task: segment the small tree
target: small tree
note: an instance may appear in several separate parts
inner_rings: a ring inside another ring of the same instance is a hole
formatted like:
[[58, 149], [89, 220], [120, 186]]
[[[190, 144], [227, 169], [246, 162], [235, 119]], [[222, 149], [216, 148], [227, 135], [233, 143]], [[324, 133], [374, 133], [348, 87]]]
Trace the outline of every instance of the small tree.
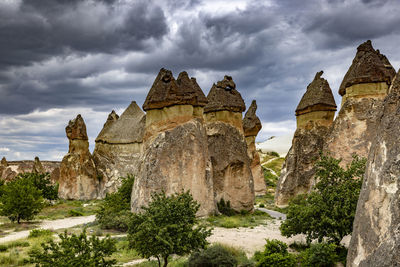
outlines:
[[60, 240], [59, 244], [50, 239], [49, 243], [42, 243], [41, 245], [42, 249], [34, 249], [29, 252], [30, 260], [31, 263], [36, 263], [36, 266], [51, 267], [56, 266], [60, 267], [79, 266], [91, 266], [95, 267], [100, 266], [111, 266], [116, 263], [116, 259], [108, 259], [116, 249], [115, 241], [108, 236], [101, 240], [95, 236], [88, 238], [84, 230], [80, 235], [73, 234], [70, 236], [65, 232], [59, 235]]
[[361, 188], [362, 179], [365, 169], [366, 159], [361, 159], [356, 156], [353, 157], [353, 160], [346, 170], [339, 165], [341, 159], [335, 159], [329, 156], [322, 155], [320, 160], [316, 164], [317, 169], [316, 174], [317, 183], [313, 191], [308, 195], [300, 195], [294, 198], [289, 204], [287, 216], [287, 220], [282, 223], [280, 229], [282, 234], [289, 237], [297, 234], [304, 233], [307, 237], [307, 241], [311, 242], [312, 239], [317, 239], [320, 243], [325, 236], [332, 242], [339, 244], [343, 237], [351, 233], [358, 199]]
[[17, 221], [19, 224], [21, 219], [26, 220], [32, 220], [34, 216], [40, 212], [44, 205], [42, 196], [42, 192], [38, 189], [30, 182], [25, 179], [16, 179], [2, 186], [2, 193], [0, 197], [0, 215], [7, 216], [12, 222]]
[[204, 248], [208, 243], [205, 239], [211, 235], [211, 231], [204, 226], [198, 224], [198, 220], [195, 215], [199, 209], [200, 205], [194, 200], [189, 192], [184, 192], [180, 194], [174, 194], [167, 197], [164, 192], [152, 195], [152, 200], [148, 207], [143, 207], [143, 212], [138, 214], [134, 214], [130, 223], [128, 233], [128, 237], [131, 247], [135, 249], [142, 257], [149, 258], [153, 256], [157, 258], [160, 267], [163, 258], [165, 267], [168, 263], [168, 257], [173, 254], [184, 255], [201, 248]]
[[37, 189], [41, 190], [43, 198], [50, 200], [56, 200], [58, 197], [58, 184], [52, 184], [49, 173], [21, 173], [15, 178], [18, 179], [24, 179], [32, 183]]
[[292, 267], [297, 266], [295, 256], [289, 253], [287, 249], [289, 247], [281, 241], [275, 239], [273, 240], [266, 239], [265, 247], [263, 252], [258, 251], [254, 254], [254, 258], [256, 262], [256, 267]]

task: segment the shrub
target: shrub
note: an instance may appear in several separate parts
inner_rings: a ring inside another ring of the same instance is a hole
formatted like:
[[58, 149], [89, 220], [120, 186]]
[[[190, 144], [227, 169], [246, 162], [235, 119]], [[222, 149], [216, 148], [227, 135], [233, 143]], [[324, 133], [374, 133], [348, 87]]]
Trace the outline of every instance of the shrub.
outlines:
[[4, 252], [7, 251], [8, 247], [7, 245], [0, 244], [0, 252]]
[[40, 212], [44, 205], [42, 196], [42, 192], [38, 189], [30, 182], [25, 179], [16, 179], [3, 186], [3, 193], [0, 198], [0, 214], [8, 217], [12, 222], [17, 221], [19, 224], [21, 219], [26, 220], [32, 220], [34, 216]]
[[9, 242], [7, 246], [8, 248], [23, 247], [29, 247], [30, 245], [30, 243], [26, 241], [16, 240], [18, 241], [14, 241], [10, 243]]
[[43, 198], [50, 200], [54, 200], [58, 199], [58, 184], [52, 184], [49, 173], [21, 173], [15, 178], [18, 179], [24, 179], [32, 183], [37, 189], [41, 190]]
[[233, 253], [225, 247], [219, 244], [215, 244], [202, 251], [192, 253], [188, 261], [190, 267], [215, 267], [219, 266], [230, 267], [237, 266], [238, 262]]
[[262, 203], [260, 203], [259, 206], [260, 208], [264, 208], [266, 206]]
[[102, 202], [96, 212], [96, 220], [99, 224], [101, 228], [106, 229], [113, 229], [126, 232], [128, 229], [128, 224], [131, 217], [130, 207], [130, 203], [132, 188], [134, 180], [134, 176], [129, 175], [125, 178], [122, 178], [122, 184], [118, 191], [111, 194], [107, 194], [106, 198]]
[[265, 248], [263, 252], [255, 252], [254, 258], [256, 262], [256, 266], [265, 267], [292, 267], [296, 266], [296, 259], [294, 255], [290, 254], [287, 250], [287, 245], [279, 240], [270, 240], [266, 239], [267, 243], [266, 242]]
[[268, 155], [276, 157], [280, 157], [279, 153], [278, 153], [274, 151], [270, 151], [272, 152], [267, 152]]
[[339, 244], [343, 237], [351, 233], [359, 194], [361, 188], [362, 178], [365, 168], [366, 159], [359, 159], [356, 155], [345, 171], [339, 164], [341, 160], [335, 159], [331, 157], [322, 155], [320, 160], [316, 164], [316, 175], [317, 183], [314, 191], [307, 195], [300, 195], [294, 198], [289, 204], [287, 215], [287, 219], [282, 223], [280, 228], [282, 235], [289, 237], [301, 233], [306, 235], [308, 243], [313, 239], [317, 239], [321, 243], [323, 238], [327, 237], [329, 241]]
[[337, 246], [332, 243], [319, 243], [315, 244], [311, 244], [310, 248], [309, 248], [302, 252], [300, 256], [301, 260], [301, 266], [329, 267], [334, 265], [339, 259], [336, 253]]
[[264, 178], [264, 179], [266, 186], [271, 187], [276, 187], [277, 182], [279, 177], [276, 177], [278, 176], [272, 174], [272, 172], [268, 169], [264, 167], [262, 167]]
[[34, 229], [30, 231], [29, 234], [28, 238], [34, 238], [44, 236], [49, 236], [53, 235], [53, 232], [51, 230], [47, 229]]
[[77, 217], [85, 215], [80, 211], [73, 209], [72, 209], [68, 211], [68, 216], [71, 217]]
[[160, 267], [162, 258], [164, 261], [164, 266], [168, 266], [168, 256], [174, 254], [182, 256], [200, 248], [204, 248], [208, 243], [206, 238], [211, 235], [211, 230], [207, 229], [204, 225], [199, 225], [199, 220], [196, 216], [197, 211], [199, 210], [200, 206], [193, 198], [189, 192], [184, 192], [180, 194], [174, 194], [167, 197], [164, 192], [157, 194], [153, 194], [148, 207], [142, 207], [143, 212], [133, 215], [129, 226], [128, 235], [130, 246], [138, 252], [144, 258], [156, 257]]
[[108, 236], [101, 240], [95, 236], [88, 238], [84, 230], [80, 235], [73, 234], [69, 237], [66, 231], [58, 237], [62, 240], [58, 243], [51, 240], [47, 243], [41, 243], [42, 250], [33, 249], [29, 253], [31, 263], [35, 263], [39, 266], [49, 267], [54, 266], [64, 267], [71, 266], [111, 266], [116, 263], [116, 260], [109, 258], [116, 249], [115, 241]]
[[232, 216], [236, 214], [235, 210], [231, 208], [231, 205], [229, 199], [226, 203], [225, 201], [222, 197], [219, 202], [217, 204], [218, 211], [222, 214], [228, 216]]

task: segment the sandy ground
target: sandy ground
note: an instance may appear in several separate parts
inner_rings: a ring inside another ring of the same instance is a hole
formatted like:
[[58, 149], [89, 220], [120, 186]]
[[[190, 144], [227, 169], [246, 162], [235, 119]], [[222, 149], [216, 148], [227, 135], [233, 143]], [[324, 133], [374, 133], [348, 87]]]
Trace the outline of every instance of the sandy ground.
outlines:
[[[74, 227], [74, 226], [87, 223], [92, 222], [95, 220], [95, 215], [91, 215], [89, 216], [75, 217], [56, 220], [46, 220], [42, 222], [38, 228], [45, 229], [51, 229], [55, 230], [59, 229], [68, 228]], [[14, 232], [4, 237], [0, 238], [0, 243], [3, 243], [16, 240], [19, 239], [28, 237], [29, 235], [30, 230], [28, 230], [24, 231]]]

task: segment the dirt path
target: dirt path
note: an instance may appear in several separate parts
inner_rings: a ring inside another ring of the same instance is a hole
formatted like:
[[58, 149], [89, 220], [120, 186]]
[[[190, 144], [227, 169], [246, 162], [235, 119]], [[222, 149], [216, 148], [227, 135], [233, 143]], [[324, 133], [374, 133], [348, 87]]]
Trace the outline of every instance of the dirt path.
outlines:
[[[41, 223], [36, 229], [52, 229], [54, 230], [73, 227], [77, 225], [93, 222], [95, 219], [95, 215], [89, 215], [91, 216], [74, 217], [56, 220], [46, 220]], [[0, 243], [3, 243], [16, 240], [19, 239], [28, 237], [29, 235], [30, 230], [28, 230], [24, 231], [14, 232], [4, 237], [0, 238]]]

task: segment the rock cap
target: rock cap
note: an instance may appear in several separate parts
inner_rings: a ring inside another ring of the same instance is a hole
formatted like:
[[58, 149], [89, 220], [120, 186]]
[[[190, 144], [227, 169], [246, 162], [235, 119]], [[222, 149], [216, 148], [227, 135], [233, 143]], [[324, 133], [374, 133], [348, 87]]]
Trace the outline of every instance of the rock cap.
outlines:
[[299, 103], [296, 109], [296, 116], [300, 115], [301, 111], [303, 111], [309, 108], [317, 106], [324, 110], [329, 110], [336, 111], [337, 108], [332, 91], [327, 80], [321, 77], [324, 71], [321, 71], [316, 73], [313, 81], [308, 85], [305, 93]]
[[76, 140], [74, 139], [81, 140], [88, 140], [88, 139], [85, 122], [84, 121], [81, 115], [82, 114], [78, 114], [76, 118], [74, 120], [70, 120], [65, 130], [66, 130], [66, 134], [69, 140]]
[[251, 104], [244, 117], [243, 122], [244, 135], [247, 136], [257, 136], [258, 132], [261, 130], [262, 126], [261, 122], [257, 115], [256, 114], [257, 107], [256, 100], [253, 100]]
[[358, 46], [356, 55], [339, 88], [339, 93], [341, 96], [345, 95], [347, 86], [348, 87], [356, 84], [367, 83], [387, 82], [390, 86], [390, 84], [396, 72], [385, 55], [381, 54], [379, 50], [373, 49], [370, 39]]
[[217, 82], [217, 84], [214, 83], [207, 97], [209, 103], [205, 106], [204, 111], [205, 113], [210, 112], [221, 111], [225, 110], [235, 112], [244, 112], [246, 108], [244, 101], [240, 93], [236, 89], [236, 85], [233, 80], [231, 76], [225, 75], [223, 80]]
[[143, 105], [143, 110], [159, 109], [175, 105], [182, 105], [205, 106], [207, 102], [207, 99], [194, 78], [190, 79], [187, 73], [184, 71], [180, 73], [177, 80], [175, 80], [171, 71], [166, 69], [162, 68], [156, 78], [149, 92]]

